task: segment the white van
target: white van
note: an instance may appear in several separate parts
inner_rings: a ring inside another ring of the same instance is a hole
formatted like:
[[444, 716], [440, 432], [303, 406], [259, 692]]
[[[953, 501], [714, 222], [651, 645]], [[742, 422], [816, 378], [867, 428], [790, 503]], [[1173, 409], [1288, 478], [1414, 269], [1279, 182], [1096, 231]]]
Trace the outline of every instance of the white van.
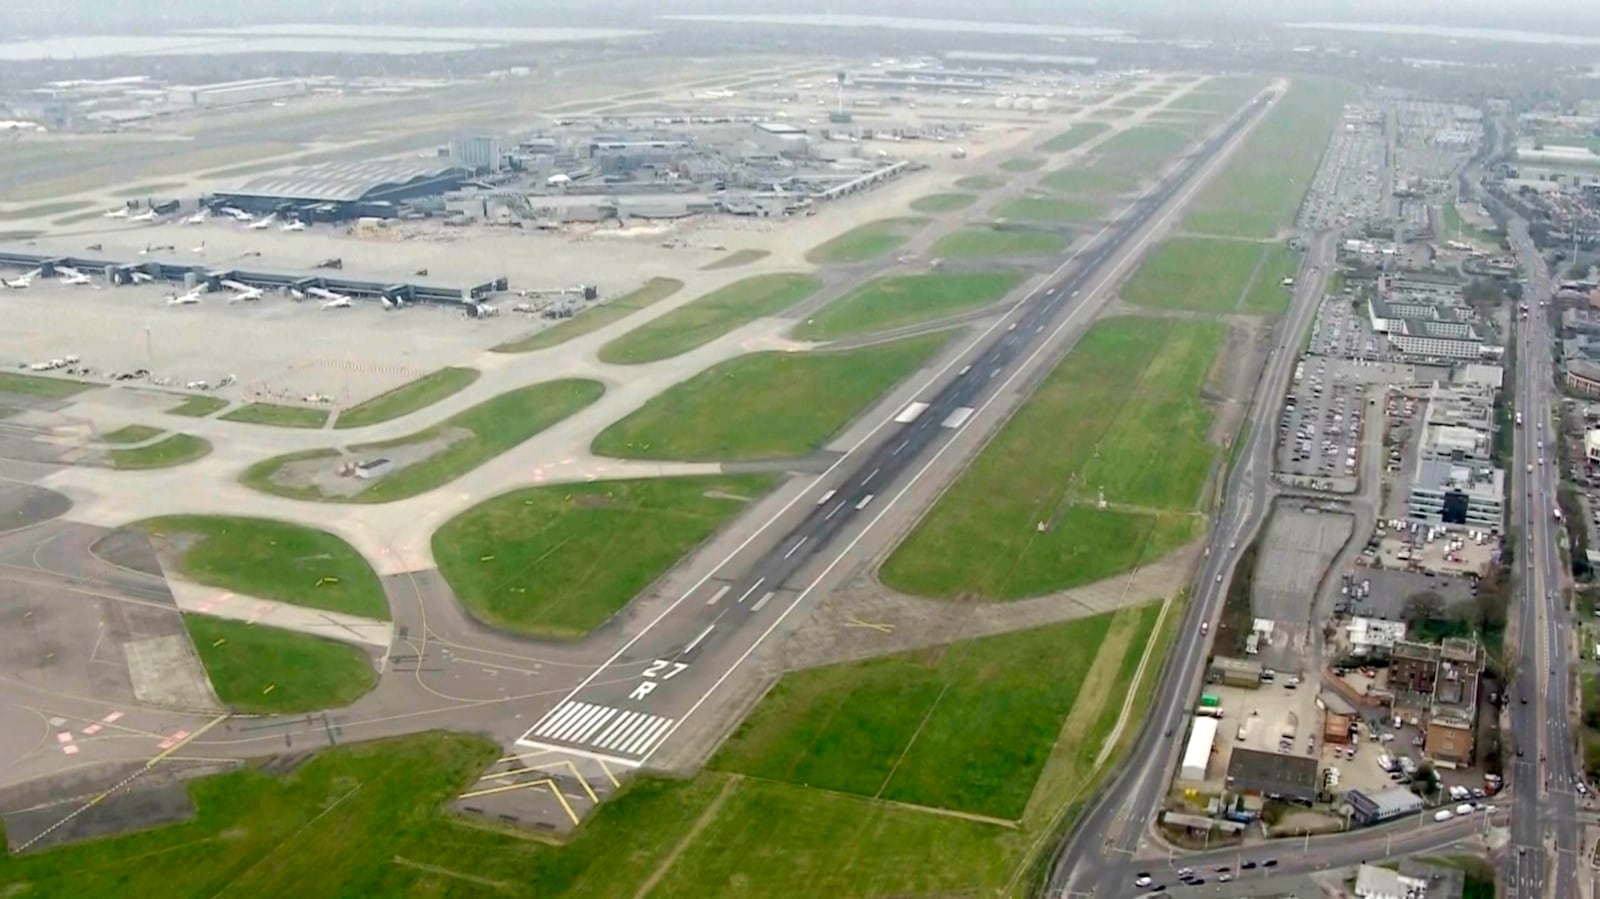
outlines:
[[1446, 809], [1442, 809], [1434, 814], [1434, 820], [1438, 822], [1444, 822], [1450, 820], [1453, 816], [1452, 812]]
[[1464, 803], [1456, 807], [1455, 812], [1456, 815], [1465, 816], [1470, 815], [1474, 810], [1473, 805]]

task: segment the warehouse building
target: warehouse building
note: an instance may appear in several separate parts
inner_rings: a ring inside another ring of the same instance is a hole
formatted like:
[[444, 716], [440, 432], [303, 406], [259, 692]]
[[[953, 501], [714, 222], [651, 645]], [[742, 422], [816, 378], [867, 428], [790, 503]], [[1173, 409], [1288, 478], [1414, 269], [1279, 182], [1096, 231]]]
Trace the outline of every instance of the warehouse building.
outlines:
[[1231, 753], [1227, 774], [1227, 783], [1232, 792], [1268, 799], [1276, 799], [1310, 805], [1317, 799], [1317, 759], [1263, 751], [1237, 748]]
[[1203, 782], [1206, 778], [1208, 764], [1212, 752], [1219, 723], [1217, 718], [1206, 716], [1196, 716], [1193, 721], [1189, 739], [1185, 749], [1180, 770], [1180, 780], [1194, 783]]
[[183, 108], [212, 108], [296, 97], [308, 94], [309, 88], [306, 81], [297, 79], [260, 78], [255, 79], [199, 85], [175, 86], [168, 88], [167, 99], [172, 106]]
[[1420, 811], [1425, 806], [1421, 797], [1407, 789], [1391, 788], [1386, 790], [1370, 791], [1352, 790], [1346, 793], [1345, 799], [1351, 810], [1353, 820], [1361, 825], [1368, 826]]
[[467, 136], [453, 139], [449, 146], [449, 158], [454, 165], [474, 173], [493, 173], [501, 171], [504, 167], [505, 157], [501, 142], [498, 138], [486, 136]]
[[210, 198], [210, 205], [231, 206], [256, 214], [275, 213], [311, 221], [340, 221], [361, 217], [398, 218], [406, 201], [440, 195], [459, 188], [469, 175], [465, 169], [455, 166], [403, 161], [378, 161], [374, 162], [322, 164], [256, 178], [235, 190], [218, 192]]

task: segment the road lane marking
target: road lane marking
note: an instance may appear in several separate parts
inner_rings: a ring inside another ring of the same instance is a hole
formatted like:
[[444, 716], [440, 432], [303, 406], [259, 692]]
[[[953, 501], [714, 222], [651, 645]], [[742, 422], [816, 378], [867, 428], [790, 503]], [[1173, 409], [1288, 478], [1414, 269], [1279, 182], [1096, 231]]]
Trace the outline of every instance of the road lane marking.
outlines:
[[825, 520], [829, 520], [843, 508], [847, 503], [842, 501], [836, 506], [825, 516]]
[[758, 612], [775, 596], [775, 591], [768, 591], [752, 607], [752, 612]]
[[735, 603], [740, 604], [759, 588], [766, 578], [761, 577], [746, 590], [738, 599]]
[[708, 626], [687, 645], [683, 651], [685, 653], [691, 652], [711, 633], [715, 626], [714, 624]]
[[891, 450], [891, 456], [897, 456], [900, 452], [904, 450], [909, 443], [909, 439], [906, 439]]
[[864, 478], [860, 485], [864, 486], [872, 481], [872, 479], [879, 473], [880, 469], [876, 468]]
[[732, 585], [725, 584], [707, 601], [707, 605], [714, 605], [731, 590]]
[[802, 536], [784, 555], [784, 559], [788, 559], [806, 543], [808, 538]]

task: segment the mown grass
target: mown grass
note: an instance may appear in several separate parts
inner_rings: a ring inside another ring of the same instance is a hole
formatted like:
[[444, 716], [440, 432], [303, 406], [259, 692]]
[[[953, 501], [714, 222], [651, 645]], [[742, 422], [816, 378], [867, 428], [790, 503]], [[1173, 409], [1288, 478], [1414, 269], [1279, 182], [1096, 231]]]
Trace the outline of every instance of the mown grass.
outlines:
[[1200, 491], [1216, 451], [1204, 438], [1212, 416], [1198, 394], [1223, 340], [1224, 328], [1205, 322], [1119, 317], [1098, 321], [952, 485], [881, 568], [882, 579], [892, 588], [929, 597], [1005, 600], [1038, 595], [1098, 580], [1165, 554], [1193, 537]]
[[1037, 148], [1042, 152], [1054, 154], [1067, 152], [1106, 132], [1110, 126], [1101, 122], [1080, 122], [1072, 125], [1065, 131], [1049, 139]]
[[1233, 240], [1193, 237], [1177, 237], [1161, 242], [1124, 285], [1120, 295], [1126, 302], [1144, 307], [1219, 313], [1229, 313], [1236, 310], [1258, 264], [1269, 245]]
[[756, 319], [782, 312], [819, 290], [822, 282], [810, 275], [791, 273], [752, 276], [718, 289], [611, 341], [600, 348], [599, 359], [609, 364], [641, 364], [670, 358], [698, 347]]
[[916, 229], [926, 223], [924, 219], [912, 217], [908, 218], [890, 218], [867, 223], [829, 240], [807, 252], [806, 260], [818, 264], [832, 264], [861, 262], [880, 257], [902, 246]]
[[296, 714], [348, 706], [376, 686], [377, 675], [365, 652], [354, 646], [283, 629], [185, 613], [184, 621], [219, 700], [233, 712], [269, 714]]
[[847, 296], [833, 302], [793, 330], [793, 336], [806, 340], [830, 340], [894, 329], [936, 320], [997, 302], [1021, 281], [1022, 274], [1011, 270], [960, 274], [928, 274], [879, 278], [868, 282]]
[[1255, 127], [1221, 173], [1196, 196], [1185, 219], [1184, 228], [1191, 232], [1235, 237], [1268, 238], [1289, 226], [1320, 160], [1321, 153], [1342, 114], [1343, 105], [1353, 96], [1353, 88], [1348, 82], [1315, 78], [1297, 78], [1279, 101]]
[[1095, 220], [1104, 214], [1104, 209], [1099, 204], [1079, 199], [1066, 199], [1044, 196], [1025, 196], [1007, 202], [996, 209], [996, 214], [1007, 219], [1035, 222], [1054, 223], [1077, 223]]
[[168, 414], [190, 417], [206, 417], [228, 406], [228, 401], [214, 396], [195, 395], [187, 397], [177, 405], [166, 410]]
[[1015, 173], [1022, 173], [1034, 171], [1040, 168], [1045, 164], [1046, 160], [1039, 157], [1014, 157], [1001, 163], [999, 167], [1003, 170]]
[[432, 545], [439, 569], [467, 609], [481, 621], [514, 632], [559, 638], [577, 638], [601, 625], [682, 558], [771, 488], [776, 479], [766, 475], [679, 477], [572, 484], [519, 490], [488, 500], [451, 519], [434, 534]]
[[323, 408], [292, 406], [262, 402], [253, 402], [240, 407], [222, 416], [221, 420], [244, 423], [282, 427], [311, 429], [324, 427], [331, 412]]
[[697, 461], [741, 461], [802, 457], [823, 448], [829, 439], [889, 389], [917, 369], [950, 338], [950, 333], [935, 333], [849, 351], [775, 352], [756, 353], [729, 360], [671, 387], [596, 436], [591, 448], [596, 454], [620, 458]]
[[389, 608], [381, 584], [367, 561], [348, 543], [331, 533], [287, 522], [245, 517], [184, 515], [147, 519], [133, 525], [172, 547], [172, 562], [180, 575], [196, 582], [250, 596], [387, 621]]
[[115, 448], [110, 451], [110, 460], [113, 467], [119, 470], [140, 470], [164, 468], [187, 463], [203, 457], [211, 452], [212, 446], [209, 441], [192, 435], [177, 433], [149, 445], [132, 448]]
[[995, 189], [1007, 183], [1006, 179], [1002, 176], [990, 174], [984, 174], [963, 177], [955, 182], [955, 187], [969, 191], [985, 191]]
[[770, 255], [770, 251], [761, 249], [739, 249], [720, 259], [702, 266], [702, 270], [721, 270], [739, 267], [756, 262]]
[[92, 204], [88, 201], [80, 201], [60, 201], [44, 203], [21, 207], [0, 208], [0, 221], [18, 220], [41, 217], [56, 216], [66, 213], [71, 213], [85, 209]]
[[335, 429], [359, 428], [373, 425], [406, 415], [433, 404], [466, 388], [476, 381], [481, 374], [475, 369], [460, 367], [446, 367], [341, 411], [335, 423]]
[[1241, 310], [1247, 314], [1270, 315], [1282, 314], [1287, 308], [1293, 289], [1282, 285], [1283, 280], [1295, 277], [1300, 263], [1300, 256], [1286, 244], [1265, 244], [1255, 279], [1245, 294]]
[[377, 478], [367, 488], [350, 495], [324, 495], [314, 486], [285, 485], [276, 481], [273, 476], [286, 465], [303, 460], [336, 455], [334, 450], [309, 451], [270, 458], [249, 467], [240, 481], [254, 489], [291, 498], [353, 503], [383, 503], [416, 496], [441, 486], [474, 469], [598, 400], [605, 390], [601, 382], [585, 379], [560, 379], [511, 390], [469, 408], [429, 428], [391, 440], [352, 446], [352, 452], [376, 456], [387, 450], [428, 442], [450, 434], [460, 437], [432, 455]]
[[145, 425], [134, 424], [125, 426], [104, 434], [100, 435], [101, 442], [109, 444], [126, 444], [139, 443], [153, 438], [163, 433], [163, 429]]
[[44, 398], [59, 399], [69, 397], [97, 386], [91, 383], [51, 377], [44, 377], [6, 372], [0, 372], [0, 392]]
[[955, 211], [970, 207], [978, 199], [974, 194], [966, 193], [940, 193], [921, 197], [911, 202], [910, 207], [915, 211], [927, 213], [941, 213]]
[[673, 278], [657, 277], [651, 279], [639, 288], [623, 296], [586, 309], [571, 318], [522, 338], [493, 347], [491, 351], [501, 353], [519, 353], [548, 348], [600, 329], [671, 296], [683, 287], [683, 282]]
[[1062, 252], [1069, 242], [1064, 235], [1052, 232], [973, 226], [946, 235], [936, 242], [932, 251], [933, 256], [957, 258], [977, 258], [1001, 256], [1045, 255]]

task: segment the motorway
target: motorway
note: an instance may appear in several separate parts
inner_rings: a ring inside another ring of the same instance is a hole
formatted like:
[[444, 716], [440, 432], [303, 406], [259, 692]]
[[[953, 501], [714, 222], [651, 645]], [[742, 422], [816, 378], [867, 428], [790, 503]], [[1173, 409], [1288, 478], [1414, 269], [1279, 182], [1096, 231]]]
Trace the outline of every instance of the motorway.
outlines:
[[[754, 531], [739, 549], [618, 649], [524, 734], [517, 745], [531, 749], [558, 749], [627, 766], [644, 765], [813, 591], [899, 496], [935, 462], [952, 437], [1031, 369], [1060, 335], [1113, 282], [1220, 165], [1271, 101], [1259, 99], [1087, 242], [948, 366], [962, 365], [950, 378], [940, 371], [923, 391], [926, 396], [874, 430], [790, 504], [806, 501], [802, 518], [777, 540], [752, 549], [752, 544], [783, 513]], [[854, 525], [855, 536], [842, 547], [833, 547]], [[813, 579], [808, 569], [831, 559]]]
[[[1556, 286], [1521, 220], [1511, 219], [1507, 227], [1525, 278], [1523, 297], [1531, 313], [1518, 332], [1515, 407], [1526, 422], [1515, 434], [1511, 477], [1523, 523], [1522, 545], [1513, 549], [1521, 590], [1516, 630], [1519, 655], [1512, 686], [1511, 729], [1519, 755], [1513, 759], [1511, 783], [1516, 789], [1512, 830], [1513, 852], [1507, 857], [1504, 875], [1510, 897], [1549, 897], [1577, 899], [1577, 873], [1583, 860], [1575, 785], [1579, 776], [1574, 755], [1574, 740], [1568, 728], [1568, 659], [1557, 499], [1559, 460], [1555, 441], [1560, 430], [1551, 421], [1554, 379], [1547, 317], [1540, 305], [1554, 294]], [[1545, 853], [1554, 848], [1554, 865]]]

